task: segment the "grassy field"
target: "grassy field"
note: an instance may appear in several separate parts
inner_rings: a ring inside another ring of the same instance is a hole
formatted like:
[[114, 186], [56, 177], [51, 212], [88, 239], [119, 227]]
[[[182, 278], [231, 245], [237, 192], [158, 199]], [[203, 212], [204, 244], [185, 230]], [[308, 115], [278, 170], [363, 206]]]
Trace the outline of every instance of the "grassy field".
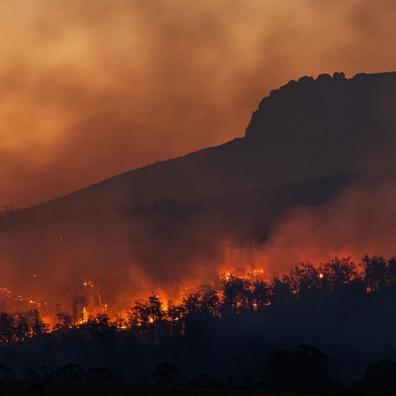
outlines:
[[196, 389], [182, 386], [166, 387], [157, 386], [153, 385], [143, 386], [123, 384], [117, 384], [56, 382], [44, 385], [44, 392], [40, 389], [32, 390], [32, 383], [25, 381], [12, 381], [0, 384], [0, 396], [23, 396], [30, 395], [61, 396], [88, 396], [92, 395], [99, 396], [148, 396], [155, 395], [172, 396], [176, 395], [197, 396], [209, 395], [220, 396], [233, 395], [237, 396], [241, 395], [252, 396], [260, 395], [277, 396], [287, 396], [286, 394], [270, 393], [262, 391], [258, 391], [215, 389]]

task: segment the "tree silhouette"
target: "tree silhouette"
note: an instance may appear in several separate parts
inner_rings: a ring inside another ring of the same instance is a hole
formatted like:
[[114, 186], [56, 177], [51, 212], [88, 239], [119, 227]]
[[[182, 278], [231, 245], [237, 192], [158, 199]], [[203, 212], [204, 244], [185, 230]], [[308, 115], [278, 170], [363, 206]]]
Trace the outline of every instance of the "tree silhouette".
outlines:
[[209, 287], [201, 288], [201, 311], [204, 315], [209, 316], [219, 316], [220, 314], [221, 302], [219, 294], [217, 290], [213, 288]]
[[327, 263], [325, 263], [321, 270], [323, 275], [323, 279], [322, 283], [324, 287], [328, 292], [332, 292], [339, 291], [348, 287], [354, 282], [359, 279], [359, 274], [358, 269], [355, 263], [349, 258], [335, 258]]
[[2, 344], [6, 344], [12, 341], [13, 340], [15, 335], [14, 330], [14, 318], [13, 316], [6, 313], [0, 313], [0, 343]]
[[253, 283], [253, 287], [252, 296], [253, 301], [252, 308], [255, 310], [262, 310], [270, 304], [270, 297], [271, 291], [269, 286], [263, 281], [258, 280]]
[[55, 330], [64, 330], [72, 327], [73, 325], [72, 317], [70, 314], [62, 312], [60, 312], [56, 314], [56, 321], [57, 319], [55, 326], [54, 325]]
[[14, 334], [15, 338], [19, 341], [23, 341], [30, 335], [29, 326], [29, 322], [26, 316], [22, 313], [23, 314], [17, 314], [15, 315]]
[[274, 306], [281, 309], [285, 308], [290, 305], [295, 298], [295, 294], [293, 291], [293, 287], [291, 279], [289, 276], [284, 276], [281, 278], [274, 278], [271, 289], [272, 289], [272, 302]]
[[391, 257], [388, 261], [386, 275], [388, 286], [391, 290], [396, 291], [396, 257]]
[[351, 387], [354, 394], [367, 395], [372, 395], [376, 394], [381, 395], [388, 396], [394, 395], [396, 391], [396, 361], [384, 359], [368, 366], [362, 379]]
[[89, 328], [98, 332], [106, 333], [111, 331], [114, 330], [114, 327], [110, 320], [109, 315], [105, 313], [101, 313], [94, 316], [90, 317], [87, 322], [85, 326]]
[[303, 294], [308, 292], [308, 291], [320, 288], [322, 283], [321, 270], [310, 263], [302, 263], [302, 264], [293, 268], [290, 272], [290, 279], [292, 286], [293, 290], [297, 290]]
[[227, 315], [245, 310], [251, 307], [253, 302], [252, 294], [250, 288], [251, 284], [248, 280], [237, 277], [231, 276], [230, 278], [224, 280], [223, 289], [223, 312]]
[[387, 285], [387, 281], [386, 280], [388, 271], [387, 270], [387, 262], [383, 257], [377, 256], [368, 257], [367, 255], [363, 257], [363, 262], [365, 277], [365, 281], [368, 291], [373, 292], [379, 292], [385, 289]]
[[274, 352], [270, 357], [268, 361], [264, 376], [264, 383], [268, 390], [280, 392], [325, 393], [331, 389], [332, 384], [328, 372], [328, 357], [317, 348], [304, 345], [300, 345], [293, 352], [281, 351]]
[[38, 310], [34, 310], [32, 311], [27, 313], [27, 317], [29, 329], [29, 334], [31, 337], [35, 336], [39, 336], [43, 334], [47, 331], [47, 327], [43, 322], [40, 316], [40, 314]]

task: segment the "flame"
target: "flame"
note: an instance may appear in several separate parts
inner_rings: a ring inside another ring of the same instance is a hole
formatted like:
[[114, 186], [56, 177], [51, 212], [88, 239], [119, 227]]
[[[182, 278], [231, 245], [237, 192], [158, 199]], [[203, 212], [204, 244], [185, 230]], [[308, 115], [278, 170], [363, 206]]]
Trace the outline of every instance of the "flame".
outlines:
[[[107, 315], [112, 322], [117, 323], [117, 327], [121, 329], [126, 329], [130, 310], [133, 305], [134, 300], [130, 295], [126, 295], [119, 304], [112, 301], [105, 301], [100, 291], [100, 285], [98, 281], [88, 278], [82, 278], [74, 290], [68, 292], [69, 299], [73, 299], [74, 294], [81, 295], [81, 302], [75, 306], [73, 316], [73, 325], [82, 326], [88, 323], [99, 315]], [[43, 301], [37, 296], [30, 296], [26, 297], [21, 294], [14, 294], [9, 288], [0, 288], [0, 312], [26, 312], [33, 309], [39, 311], [42, 319], [46, 324], [50, 330], [54, 329], [57, 322], [56, 314], [60, 311], [67, 312], [71, 312], [72, 310], [66, 300], [61, 302], [49, 301]], [[177, 305], [181, 305], [190, 294], [196, 292], [197, 288], [193, 283], [190, 285], [182, 285], [171, 290], [163, 289], [159, 288], [156, 293], [150, 293], [154, 296], [158, 298], [161, 303], [161, 308], [166, 315], [169, 314], [170, 304]], [[249, 281], [261, 279], [269, 279], [268, 275], [262, 267], [249, 266], [244, 270], [237, 271], [232, 267], [226, 270], [219, 270], [217, 279], [211, 283], [214, 288], [217, 281], [228, 282], [234, 279], [243, 279]], [[223, 298], [223, 293], [217, 290], [216, 295], [220, 302]], [[182, 316], [173, 314], [172, 320], [179, 321]], [[153, 316], [149, 316], [148, 323], [154, 323], [156, 320]], [[35, 273], [27, 276], [33, 278], [39, 276]], [[258, 308], [257, 304], [253, 304], [254, 309]]]
[[90, 316], [88, 312], [86, 307], [84, 306], [82, 310], [81, 317], [81, 318], [78, 322], [79, 325], [82, 325], [88, 323], [89, 317]]
[[[237, 312], [247, 308], [256, 311], [272, 304], [271, 298], [276, 279], [284, 279], [271, 277], [263, 265], [249, 265], [241, 269], [236, 265], [232, 266], [228, 264], [225, 268], [219, 270], [217, 277], [206, 287], [199, 288], [192, 283], [180, 285], [171, 291], [158, 287], [158, 291], [140, 295], [143, 312], [140, 318], [135, 318], [135, 326], [157, 323], [160, 319], [174, 322], [183, 321], [183, 308], [189, 303], [199, 305], [206, 291], [210, 291], [210, 296], [220, 305], [225, 303], [231, 305]], [[47, 331], [55, 331], [59, 323], [59, 317], [55, 315], [60, 313], [65, 316], [64, 326], [69, 328], [94, 324], [100, 324], [107, 321], [120, 330], [128, 329], [131, 325], [131, 311], [134, 307], [135, 296], [128, 291], [122, 301], [115, 301], [109, 295], [101, 294], [101, 283], [96, 279], [83, 278], [78, 281], [74, 290], [69, 292], [68, 297], [76, 301], [73, 306], [52, 301], [43, 301], [37, 296], [25, 296], [14, 292], [8, 288], [0, 288], [0, 312], [26, 312], [39, 311], [42, 321], [47, 325]], [[331, 276], [333, 262], [329, 262], [327, 268], [325, 264], [308, 267], [303, 264], [298, 268], [305, 271], [307, 267], [312, 272], [312, 280], [324, 280]], [[250, 297], [243, 295], [237, 295], [231, 302], [227, 301], [227, 286], [232, 289], [233, 285], [241, 285]], [[353, 264], [360, 278], [364, 279], [362, 263]], [[262, 287], [263, 294], [268, 293], [268, 297], [254, 297], [258, 287]], [[366, 288], [367, 293], [376, 293], [376, 286], [369, 283]], [[158, 311], [143, 310], [149, 306], [149, 300], [157, 307]], [[291, 282], [291, 293], [298, 296], [299, 290]], [[211, 314], [221, 317], [221, 312], [211, 307]], [[340, 266], [350, 263], [349, 259], [340, 259]], [[289, 275], [283, 275], [290, 280], [293, 280], [293, 269]], [[326, 282], [319, 282], [320, 287], [325, 287]], [[353, 279], [342, 280], [347, 283]]]

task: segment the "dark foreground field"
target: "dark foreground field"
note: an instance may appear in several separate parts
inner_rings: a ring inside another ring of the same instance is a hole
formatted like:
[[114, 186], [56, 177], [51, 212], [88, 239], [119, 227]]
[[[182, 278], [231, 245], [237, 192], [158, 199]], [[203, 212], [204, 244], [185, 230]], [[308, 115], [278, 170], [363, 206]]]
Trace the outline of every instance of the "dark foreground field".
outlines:
[[220, 389], [200, 389], [181, 386], [164, 386], [148, 385], [144, 386], [123, 384], [82, 383], [64, 382], [55, 382], [43, 385], [43, 388], [29, 381], [12, 381], [0, 384], [0, 396], [23, 396], [30, 395], [61, 396], [81, 396], [85, 395], [106, 396], [123, 396], [131, 395], [142, 396], [161, 395], [165, 396], [176, 395], [199, 396], [204, 395], [225, 396], [227, 395], [244, 396], [276, 396], [280, 395], [285, 396], [292, 396], [293, 394], [259, 391]]

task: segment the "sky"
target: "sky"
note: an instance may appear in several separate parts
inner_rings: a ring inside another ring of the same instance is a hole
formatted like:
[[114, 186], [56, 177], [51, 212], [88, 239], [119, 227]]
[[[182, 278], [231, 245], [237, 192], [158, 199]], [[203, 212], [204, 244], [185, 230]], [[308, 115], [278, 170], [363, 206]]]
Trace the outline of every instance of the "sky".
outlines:
[[4, 0], [0, 5], [0, 206], [26, 207], [78, 189], [97, 181], [143, 165], [223, 142], [243, 135], [252, 113], [263, 96], [287, 81], [305, 75], [317, 75], [324, 72], [344, 71], [348, 75], [358, 73], [396, 70], [395, 38], [396, 3], [392, 0], [99, 0], [92, 1], [66, 0]]

